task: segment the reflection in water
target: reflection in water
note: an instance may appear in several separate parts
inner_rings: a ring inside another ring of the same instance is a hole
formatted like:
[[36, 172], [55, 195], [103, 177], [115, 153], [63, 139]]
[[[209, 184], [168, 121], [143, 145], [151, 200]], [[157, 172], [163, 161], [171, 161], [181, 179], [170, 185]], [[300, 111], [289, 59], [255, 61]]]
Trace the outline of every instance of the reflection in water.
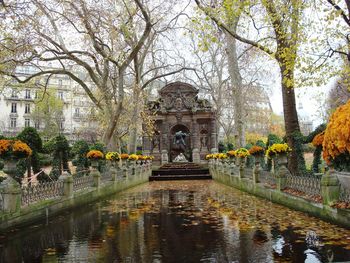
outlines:
[[15, 229], [0, 236], [0, 262], [7, 262], [213, 262], [325, 262], [350, 260], [350, 231], [324, 222], [300, 213], [210, 181], [182, 181], [180, 182], [154, 182], [139, 186], [114, 196], [107, 200], [87, 206], [73, 212], [68, 212], [52, 219], [48, 224], [43, 223], [20, 229]]

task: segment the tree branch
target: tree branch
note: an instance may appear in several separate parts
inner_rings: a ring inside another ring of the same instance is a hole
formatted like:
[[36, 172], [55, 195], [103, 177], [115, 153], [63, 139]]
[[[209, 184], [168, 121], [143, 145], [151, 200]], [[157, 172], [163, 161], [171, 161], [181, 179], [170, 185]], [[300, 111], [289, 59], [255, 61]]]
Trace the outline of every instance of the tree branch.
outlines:
[[164, 74], [158, 75], [152, 78], [147, 81], [142, 85], [141, 90], [145, 89], [149, 84], [155, 80], [159, 79], [160, 78], [175, 74], [180, 72], [184, 70], [188, 70], [197, 71], [193, 68], [183, 67], [183, 68], [170, 72]]
[[219, 21], [216, 17], [209, 12], [199, 1], [200, 0], [195, 0], [196, 3], [199, 8], [211, 19], [221, 28], [225, 31], [230, 35], [236, 39], [242, 42], [253, 46], [263, 51], [269, 55], [274, 57], [275, 56], [275, 52], [274, 52], [268, 48], [262, 45], [257, 42], [242, 37], [236, 33], [231, 31], [228, 27], [228, 26]]

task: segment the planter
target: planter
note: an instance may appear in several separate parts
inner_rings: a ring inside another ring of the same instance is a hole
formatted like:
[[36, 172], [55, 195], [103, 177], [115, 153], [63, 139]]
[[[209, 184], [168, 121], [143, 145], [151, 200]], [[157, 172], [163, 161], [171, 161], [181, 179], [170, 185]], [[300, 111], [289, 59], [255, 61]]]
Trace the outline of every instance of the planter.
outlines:
[[288, 162], [287, 155], [288, 154], [279, 154], [277, 155], [276, 155], [275, 159], [277, 162], [277, 166], [279, 167], [283, 165], [286, 166]]
[[14, 213], [14, 212], [18, 211], [20, 207], [21, 195], [21, 191], [20, 184], [14, 179], [16, 174], [16, 164], [18, 160], [13, 158], [9, 159], [4, 160], [4, 165], [3, 172], [7, 175], [6, 179], [1, 182], [0, 187], [0, 192], [2, 196], [2, 208], [4, 212]]
[[255, 183], [259, 183], [259, 178], [261, 169], [261, 165], [260, 164], [262, 156], [261, 155], [258, 155], [254, 156], [254, 164], [255, 162], [253, 169], [253, 182]]
[[128, 159], [122, 159], [121, 163], [122, 165], [122, 167], [128, 167], [129, 161], [128, 163]]
[[99, 159], [92, 159], [90, 160], [91, 164], [91, 167], [97, 169], [99, 165]]
[[241, 179], [245, 177], [244, 172], [245, 168], [244, 170], [246, 158], [237, 157], [239, 169], [239, 178]]
[[[274, 166], [277, 182], [277, 190], [281, 191], [286, 188], [287, 184], [287, 175], [290, 175], [290, 173], [287, 167], [287, 154], [278, 154], [274, 159]], [[275, 165], [277, 164], [277, 168]]]
[[3, 170], [5, 173], [6, 174], [10, 176], [14, 179], [16, 174], [16, 165], [18, 160], [13, 158], [8, 159], [4, 160], [4, 165]]

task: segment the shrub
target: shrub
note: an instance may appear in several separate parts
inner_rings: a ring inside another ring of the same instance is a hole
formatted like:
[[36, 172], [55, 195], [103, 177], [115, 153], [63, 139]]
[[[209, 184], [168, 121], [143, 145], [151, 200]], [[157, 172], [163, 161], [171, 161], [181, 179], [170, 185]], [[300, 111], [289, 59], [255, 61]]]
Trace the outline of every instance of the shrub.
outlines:
[[38, 158], [39, 166], [42, 167], [48, 166], [52, 165], [52, 158], [49, 154], [39, 153], [38, 154]]
[[226, 150], [226, 148], [223, 142], [221, 140], [218, 144], [218, 149], [219, 153], [225, 152]]
[[22, 132], [18, 134], [17, 138], [28, 144], [32, 151], [32, 155], [29, 161], [28, 170], [28, 172], [31, 166], [33, 170], [34, 174], [39, 173], [41, 169], [41, 165], [40, 165], [38, 153], [42, 151], [43, 146], [41, 138], [36, 129], [32, 127], [27, 127], [22, 130]]
[[77, 141], [73, 144], [71, 152], [75, 157], [72, 162], [75, 167], [76, 165], [76, 172], [80, 174], [79, 175], [83, 175], [84, 173], [82, 174], [82, 171], [87, 170], [89, 166], [89, 162], [87, 156], [87, 154], [89, 150], [89, 146], [87, 142], [83, 140], [79, 140], [81, 141]]
[[70, 148], [67, 140], [64, 135], [58, 135], [49, 141], [48, 143], [44, 144], [45, 152], [52, 154], [52, 169], [49, 176], [53, 179], [55, 180], [59, 177], [62, 172], [62, 169], [69, 172], [68, 160]]

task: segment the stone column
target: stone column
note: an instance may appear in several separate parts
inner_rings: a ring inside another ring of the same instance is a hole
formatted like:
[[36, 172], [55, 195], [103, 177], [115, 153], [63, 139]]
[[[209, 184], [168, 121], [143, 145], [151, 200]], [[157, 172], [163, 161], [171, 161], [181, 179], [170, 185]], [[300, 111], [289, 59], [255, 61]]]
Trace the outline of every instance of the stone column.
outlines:
[[116, 164], [114, 164], [112, 165], [111, 166], [110, 171], [113, 183], [114, 182], [118, 181], [117, 180], [117, 170], [115, 166], [113, 166]]
[[198, 125], [196, 117], [195, 119], [194, 117], [192, 122], [193, 132], [193, 137], [192, 135], [193, 142], [192, 159], [193, 162], [196, 163], [200, 163], [199, 143]]
[[74, 193], [73, 183], [74, 183], [72, 175], [70, 174], [66, 171], [65, 171], [60, 175], [59, 180], [62, 180], [64, 185], [63, 186], [63, 193], [64, 197], [71, 198], [73, 197]]
[[0, 184], [0, 192], [2, 196], [3, 200], [3, 206], [2, 208], [4, 212], [9, 213], [14, 213], [19, 211], [20, 210], [21, 202], [21, 189], [19, 183], [12, 178], [13, 177], [9, 176]]
[[235, 166], [236, 168], [234, 161], [231, 161], [230, 164], [230, 176], [235, 176]]
[[245, 174], [245, 159], [243, 158], [236, 157], [239, 159], [240, 159], [239, 162], [239, 179], [243, 179], [245, 177], [244, 172]]
[[217, 143], [217, 133], [216, 122], [215, 118], [212, 118], [211, 121], [211, 134], [210, 139], [211, 149], [211, 153], [215, 153], [218, 152]]
[[338, 201], [340, 193], [340, 185], [339, 180], [333, 168], [332, 168], [324, 174], [323, 175], [321, 181], [321, 193], [323, 200], [323, 204], [328, 205], [333, 205], [334, 203]]
[[97, 168], [98, 166], [98, 161], [93, 160], [91, 163], [92, 163], [92, 170], [90, 174], [90, 176], [93, 176], [93, 186], [97, 188], [100, 188], [100, 185], [101, 175]]
[[163, 151], [162, 149], [161, 156], [161, 163], [162, 165], [168, 163], [169, 161], [168, 155], [168, 151], [164, 149]]
[[151, 146], [150, 137], [148, 135], [144, 135], [143, 138], [143, 154], [146, 155], [150, 155], [151, 150]]
[[253, 170], [253, 182], [254, 184], [259, 183], [259, 179], [261, 170], [260, 161], [261, 161], [260, 158], [261, 157], [255, 156], [254, 155], [255, 163]]
[[290, 175], [290, 172], [286, 166], [287, 166], [287, 157], [285, 154], [275, 157], [274, 161], [274, 164], [278, 163], [277, 164], [277, 172], [275, 169], [276, 179], [277, 179], [276, 186], [278, 191], [281, 191], [287, 187], [287, 176]]

